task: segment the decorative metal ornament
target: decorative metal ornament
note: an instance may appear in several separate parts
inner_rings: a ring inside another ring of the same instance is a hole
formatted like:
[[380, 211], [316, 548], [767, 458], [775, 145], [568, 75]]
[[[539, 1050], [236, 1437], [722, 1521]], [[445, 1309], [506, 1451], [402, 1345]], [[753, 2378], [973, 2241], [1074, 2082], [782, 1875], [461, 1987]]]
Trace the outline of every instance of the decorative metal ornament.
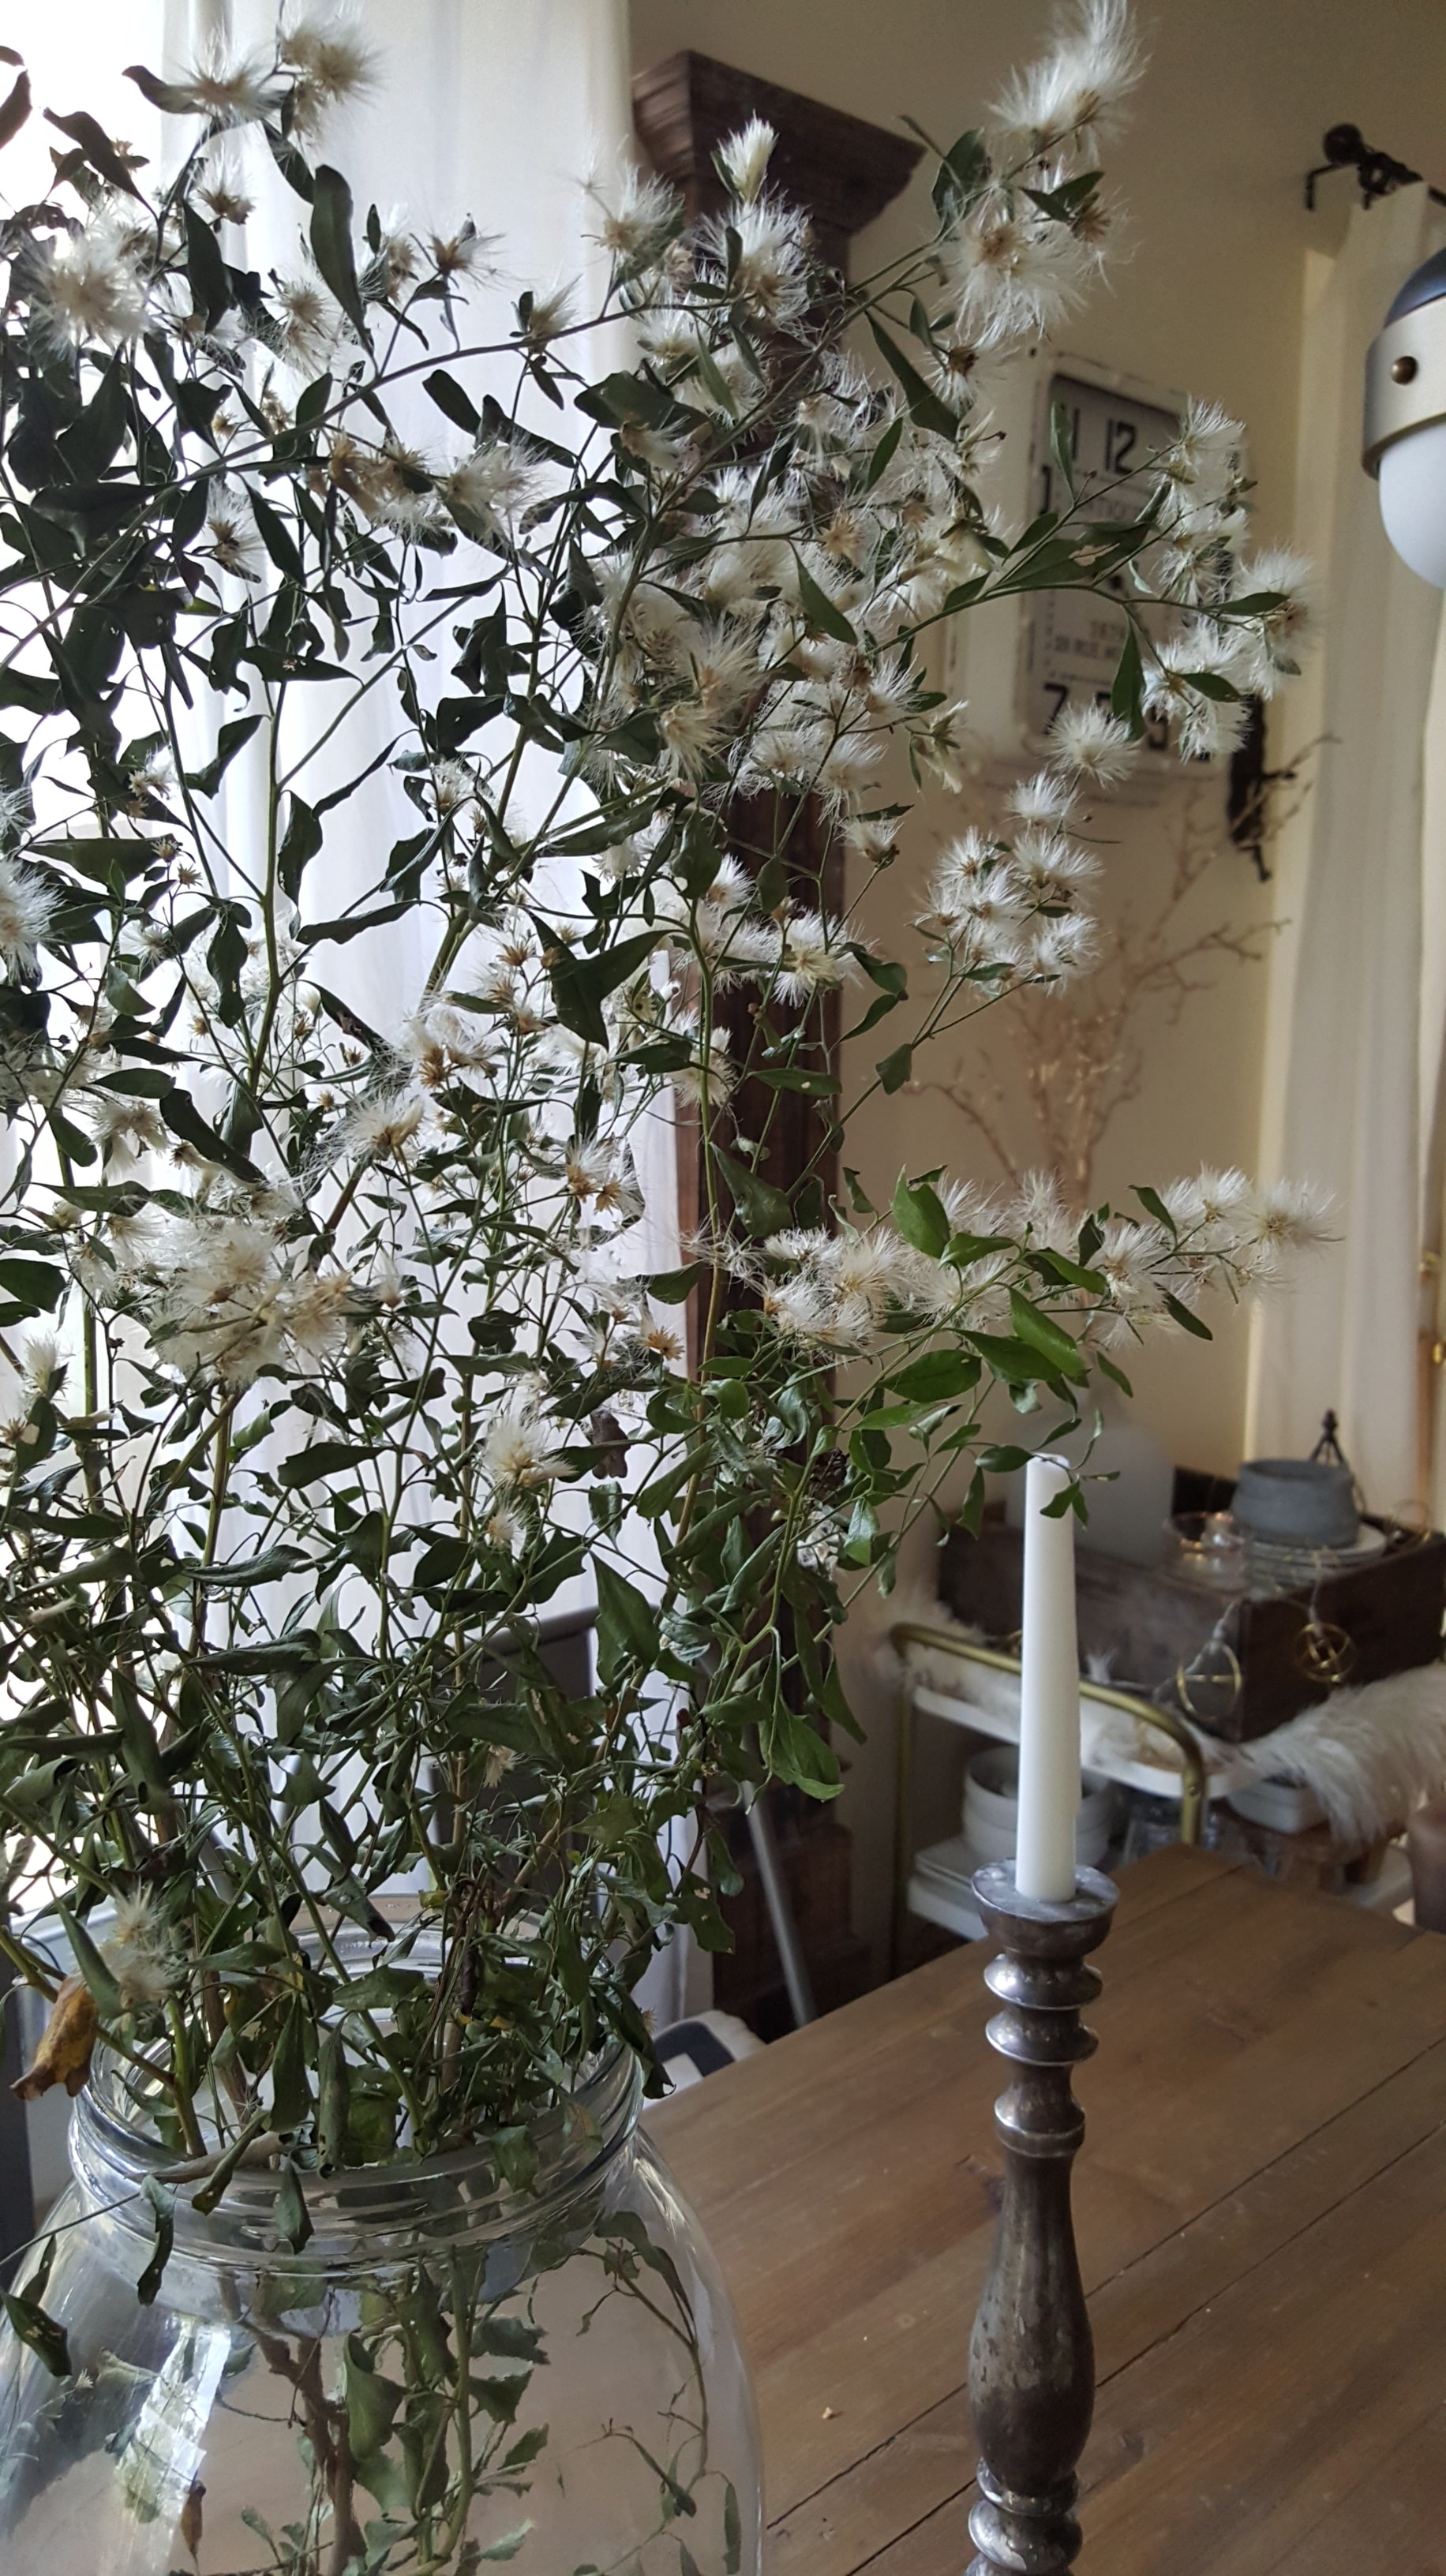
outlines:
[[1299, 1666], [1310, 1678], [1321, 1682], [1331, 1689], [1339, 1687], [1347, 1680], [1358, 1656], [1354, 1640], [1342, 1626], [1312, 1616], [1302, 1630], [1296, 1647], [1296, 1659]]
[[1112, 1882], [1094, 1870], [1080, 1870], [1073, 1898], [1052, 1904], [1019, 1896], [1011, 1867], [999, 1864], [978, 1871], [972, 1882], [976, 1904], [1002, 1949], [984, 1975], [1003, 2008], [988, 2024], [989, 2043], [1011, 2066], [1011, 2081], [996, 2105], [996, 2128], [1005, 2155], [1004, 2195], [994, 2248], [971, 2339], [968, 2393], [981, 2452], [978, 2501], [968, 2525], [976, 2550], [967, 2576], [1069, 2576], [1081, 2546], [1076, 2468], [1091, 2426], [1095, 2382], [1093, 2341], [1075, 2244], [1070, 2172], [1084, 2134], [1084, 2117], [1072, 2094], [1072, 2067], [1094, 2053], [1096, 2039], [1080, 2020], [1081, 2007], [1099, 1995], [1102, 1981], [1086, 1958], [1107, 1936], [1119, 1894]]

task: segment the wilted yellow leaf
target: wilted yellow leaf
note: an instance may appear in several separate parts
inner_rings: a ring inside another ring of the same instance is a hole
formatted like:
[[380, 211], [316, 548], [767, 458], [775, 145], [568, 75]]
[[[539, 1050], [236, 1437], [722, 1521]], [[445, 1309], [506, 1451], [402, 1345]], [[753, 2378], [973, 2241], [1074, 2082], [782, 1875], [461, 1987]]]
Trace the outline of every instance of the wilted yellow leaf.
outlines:
[[14, 2093], [23, 2100], [34, 2100], [60, 2082], [71, 2096], [78, 2094], [88, 2079], [98, 2026], [98, 2013], [94, 1999], [80, 1977], [68, 1977], [58, 1990], [31, 2068], [13, 2085]]

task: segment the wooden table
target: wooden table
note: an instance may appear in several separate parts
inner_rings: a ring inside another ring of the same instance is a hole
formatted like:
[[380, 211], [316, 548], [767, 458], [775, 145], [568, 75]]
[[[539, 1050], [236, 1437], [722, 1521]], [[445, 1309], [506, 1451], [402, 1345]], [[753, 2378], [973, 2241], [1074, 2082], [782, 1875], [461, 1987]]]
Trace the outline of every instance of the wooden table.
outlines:
[[[1330, 1899], [1288, 1892], [1208, 1854], [1175, 1848], [1124, 1873], [1118, 1924], [1102, 1956], [1101, 2054], [1078, 2078], [1090, 2130], [1075, 2176], [1080, 2245], [1098, 2343], [1100, 2393], [1085, 2479], [1083, 2576], [1446, 2576], [1446, 1943]], [[763, 2428], [773, 2576], [960, 2576], [974, 2460], [963, 2390], [967, 2336], [987, 2256], [1000, 2167], [990, 2115], [1002, 2072], [984, 2042], [983, 1945], [958, 1950], [657, 2108], [649, 2123], [703, 2219], [730, 2281], [756, 2374]]]

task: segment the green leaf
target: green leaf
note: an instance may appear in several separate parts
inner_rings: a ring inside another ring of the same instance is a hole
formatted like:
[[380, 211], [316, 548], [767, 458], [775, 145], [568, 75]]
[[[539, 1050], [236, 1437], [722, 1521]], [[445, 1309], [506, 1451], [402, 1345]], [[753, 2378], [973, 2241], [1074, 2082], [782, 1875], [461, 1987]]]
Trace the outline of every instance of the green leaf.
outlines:
[[226, 312], [234, 299], [226, 265], [216, 234], [195, 206], [186, 201], [183, 207], [186, 241], [186, 270], [196, 310], [209, 330]]
[[970, 1332], [967, 1337], [994, 1374], [1008, 1385], [1028, 1385], [1041, 1376], [1051, 1383], [1062, 1383], [1052, 1361], [1047, 1364], [1036, 1348], [1016, 1339], [979, 1332]]
[[283, 2164], [282, 2178], [273, 2203], [273, 2221], [279, 2243], [294, 2253], [299, 2253], [315, 2232], [296, 2166], [289, 2160]]
[[800, 555], [796, 560], [799, 603], [812, 630], [852, 646], [858, 645], [856, 631], [847, 618], [812, 576]]
[[305, 2043], [306, 2023], [304, 2007], [298, 1997], [289, 2004], [272, 2060], [272, 2114], [274, 2127], [283, 2132], [298, 2130], [311, 2115], [312, 2095], [307, 2071]]
[[294, 538], [281, 515], [252, 485], [248, 485], [248, 495], [255, 524], [264, 547], [273, 564], [282, 575], [300, 585], [304, 582], [304, 565]]
[[601, 1007], [603, 1000], [633, 975], [658, 946], [658, 934], [649, 930], [622, 941], [596, 955], [580, 954], [562, 943], [555, 943], [545, 924], [538, 924], [544, 947], [555, 1007], [563, 1025], [592, 1044], [607, 1045], [609, 1032]]
[[165, 1124], [178, 1139], [188, 1144], [206, 1160], [254, 1184], [261, 1181], [262, 1175], [244, 1154], [240, 1153], [205, 1120], [187, 1093], [176, 1088], [159, 1102], [160, 1112]]
[[1207, 1341], [1214, 1339], [1211, 1329], [1173, 1294], [1166, 1294], [1163, 1300], [1166, 1311], [1178, 1325], [1193, 1337]]
[[760, 1240], [787, 1230], [792, 1224], [793, 1211], [787, 1195], [720, 1149], [715, 1148], [715, 1160], [725, 1180], [739, 1217], [751, 1235]]
[[347, 2335], [345, 2348], [344, 2391], [351, 2448], [358, 2460], [370, 2460], [384, 2450], [405, 2392], [378, 2371], [374, 2357], [368, 2353], [359, 2335], [354, 2332]]
[[1051, 189], [1025, 188], [1023, 193], [1043, 212], [1055, 222], [1072, 223], [1088, 204], [1098, 189], [1103, 173], [1098, 168], [1077, 174]]
[[658, 1652], [657, 1615], [638, 1588], [614, 1570], [603, 1557], [598, 1559], [594, 1568], [598, 1599], [598, 1648], [600, 1673], [606, 1681], [613, 1682], [630, 1666], [650, 1671]]
[[209, 797], [215, 794], [227, 767], [265, 720], [263, 714], [258, 713], [222, 724], [218, 733], [216, 755], [204, 767], [186, 774], [186, 784], [197, 792]]
[[137, 2300], [142, 2307], [153, 2304], [161, 2286], [164, 2273], [174, 2242], [174, 2197], [151, 2175], [147, 2175], [143, 2192], [154, 2213], [154, 2245], [152, 2253], [136, 2285]]
[[941, 160], [932, 187], [933, 202], [942, 225], [951, 226], [967, 211], [981, 192], [990, 174], [990, 159], [982, 133], [975, 128], [964, 132]]
[[1179, 1230], [1159, 1194], [1152, 1185], [1134, 1185], [1133, 1193], [1153, 1220], [1174, 1240]]
[[352, 236], [353, 201], [350, 189], [342, 174], [324, 163], [313, 172], [313, 199], [310, 229], [311, 251], [324, 281], [365, 340], [367, 336], [365, 316], [358, 284]]
[[650, 1296], [667, 1305], [682, 1305], [696, 1285], [709, 1276], [709, 1265], [702, 1263], [695, 1263], [684, 1268], [670, 1272], [649, 1275], [644, 1283]]
[[1133, 736], [1139, 738], [1144, 729], [1144, 671], [1137, 634], [1132, 623], [1128, 628], [1111, 688], [1110, 711], [1118, 719], [1127, 723]]
[[0, 1256], [0, 1289], [9, 1298], [24, 1306], [27, 1312], [53, 1311], [58, 1307], [67, 1283], [66, 1271], [45, 1261], [13, 1256]]
[[1107, 1282], [1102, 1274], [1050, 1248], [1031, 1253], [1027, 1256], [1031, 1265], [1042, 1278], [1076, 1286], [1095, 1296], [1107, 1294]]
[[877, 959], [860, 943], [849, 942], [846, 950], [879, 990], [879, 996], [855, 1027], [845, 1032], [845, 1042], [867, 1033], [885, 1015], [908, 997], [907, 972], [897, 961]]
[[72, 839], [41, 842], [37, 846], [37, 855], [103, 882], [109, 882], [116, 870], [124, 880], [135, 876], [154, 863], [156, 854], [154, 844], [145, 838]]
[[125, 2011], [124, 1999], [118, 1984], [82, 1920], [62, 1901], [57, 1901], [56, 1910], [74, 1955], [76, 1968], [92, 1997], [103, 2021], [117, 2021]]
[[737, 2494], [732, 2482], [725, 2482], [723, 2525], [725, 2576], [739, 2576], [742, 2558], [742, 2522]]
[[62, 116], [47, 108], [44, 112], [47, 121], [65, 134], [78, 146], [84, 157], [108, 184], [133, 197], [139, 197], [139, 192], [125, 162], [93, 116], [81, 111]]
[[1101, 1350], [1094, 1354], [1094, 1363], [1109, 1380], [1118, 1386], [1127, 1397], [1133, 1398], [1133, 1387], [1124, 1372]]
[[898, 1395], [910, 1401], [932, 1404], [948, 1401], [969, 1391], [978, 1384], [981, 1374], [981, 1363], [976, 1355], [956, 1349], [938, 1349], [924, 1354], [889, 1379], [889, 1385]]
[[197, 113], [195, 90], [190, 84], [167, 83], [142, 66], [126, 67], [124, 75], [135, 83], [149, 103], [168, 114], [193, 114]]
[[310, 1561], [305, 1550], [289, 1544], [279, 1544], [253, 1556], [218, 1565], [198, 1565], [193, 1569], [186, 1567], [187, 1579], [219, 1590], [258, 1586], [305, 1567]]
[[452, 423], [470, 437], [477, 438], [481, 428], [481, 417], [471, 399], [452, 375], [443, 369], [437, 369], [424, 379], [424, 388], [434, 403]]
[[912, 1043], [905, 1043], [877, 1063], [876, 1070], [882, 1090], [890, 1096], [902, 1089], [911, 1077], [914, 1049]]
[[1035, 1306], [1016, 1289], [1010, 1289], [1011, 1319], [1015, 1334], [1020, 1341], [1041, 1353], [1061, 1375], [1080, 1383], [1086, 1382], [1088, 1373], [1075, 1340], [1046, 1313]]
[[870, 329], [877, 345], [900, 385], [911, 416], [917, 425], [955, 443], [958, 435], [959, 422], [940, 397], [933, 391], [874, 317], [869, 315]]
[[674, 396], [646, 374], [615, 371], [575, 397], [575, 406], [607, 427], [638, 421], [659, 428], [675, 410]]
[[334, 1479], [371, 1453], [366, 1449], [344, 1441], [317, 1441], [298, 1454], [283, 1460], [276, 1470], [278, 1483], [286, 1490], [298, 1490], [321, 1479]]
[[37, 2354], [54, 2378], [67, 2378], [72, 2370], [66, 2332], [41, 2304], [55, 2256], [56, 2239], [53, 2234], [47, 2241], [40, 2263], [23, 2291], [3, 2294], [4, 2311], [17, 2337]]
[[293, 791], [290, 795], [287, 825], [278, 855], [278, 875], [284, 891], [294, 899], [298, 896], [305, 867], [322, 849], [323, 831], [317, 812]]
[[902, 1172], [894, 1190], [891, 1211], [894, 1224], [906, 1241], [935, 1260], [944, 1253], [950, 1238], [949, 1221], [936, 1192], [926, 1181], [911, 1185]]
[[864, 480], [865, 491], [873, 488], [881, 478], [899, 447], [903, 433], [903, 419], [899, 416], [893, 419], [875, 445]]
[[21, 128], [31, 112], [31, 92], [29, 74], [22, 69], [0, 109], [0, 148], [7, 144]]
[[303, 156], [289, 138], [282, 135], [276, 127], [266, 121], [262, 128], [268, 147], [281, 174], [296, 193], [307, 203], [313, 203], [315, 192], [313, 175]]

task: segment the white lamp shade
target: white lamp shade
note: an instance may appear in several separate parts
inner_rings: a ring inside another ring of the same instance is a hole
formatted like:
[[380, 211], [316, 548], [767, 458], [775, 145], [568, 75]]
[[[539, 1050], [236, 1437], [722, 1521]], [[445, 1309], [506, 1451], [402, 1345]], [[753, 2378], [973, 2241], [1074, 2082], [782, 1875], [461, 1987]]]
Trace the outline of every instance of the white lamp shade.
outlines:
[[1437, 588], [1446, 589], [1446, 420], [1436, 420], [1394, 440], [1381, 455], [1379, 471], [1381, 513], [1386, 533], [1393, 547], [1410, 568]]

